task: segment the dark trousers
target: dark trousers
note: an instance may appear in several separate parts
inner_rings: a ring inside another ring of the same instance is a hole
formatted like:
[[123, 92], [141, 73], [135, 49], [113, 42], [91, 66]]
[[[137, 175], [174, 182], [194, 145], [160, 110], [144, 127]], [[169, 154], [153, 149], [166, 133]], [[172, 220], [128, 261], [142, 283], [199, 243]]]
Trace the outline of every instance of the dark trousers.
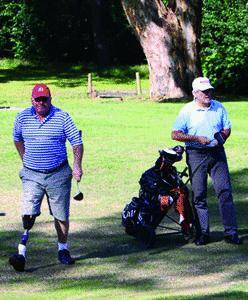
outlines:
[[237, 228], [236, 213], [232, 195], [232, 191], [229, 173], [226, 156], [224, 149], [216, 147], [215, 149], [200, 150], [186, 149], [186, 159], [189, 169], [191, 179], [192, 191], [192, 202], [195, 215], [196, 227], [197, 233], [198, 235], [202, 234], [209, 235], [209, 216], [207, 202], [207, 178], [209, 173], [212, 180], [214, 189], [219, 201], [219, 208], [224, 228], [224, 235], [232, 235], [237, 233]]

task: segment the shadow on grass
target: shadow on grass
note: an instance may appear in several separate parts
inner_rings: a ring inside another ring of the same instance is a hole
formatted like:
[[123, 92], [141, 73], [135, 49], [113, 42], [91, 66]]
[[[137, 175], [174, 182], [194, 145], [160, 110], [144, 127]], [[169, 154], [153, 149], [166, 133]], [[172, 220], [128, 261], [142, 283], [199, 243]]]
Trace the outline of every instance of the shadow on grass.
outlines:
[[209, 299], [209, 296], [211, 296], [212, 299], [227, 299], [231, 300], [231, 299], [235, 300], [240, 299], [247, 299], [248, 295], [248, 293], [246, 292], [238, 291], [234, 291], [232, 292], [227, 292], [223, 293], [223, 292], [212, 294], [211, 295], [207, 296], [201, 297], [201, 299]]
[[[148, 80], [149, 76], [148, 67], [144, 65], [138, 66], [121, 66], [106, 68], [104, 69], [97, 66], [81, 64], [74, 65], [66, 63], [55, 64], [47, 63], [42, 64], [20, 63], [14, 67], [8, 68], [4, 68], [1, 70], [0, 83], [6, 83], [12, 81], [27, 81], [40, 82], [48, 80], [51, 80], [53, 85], [64, 88], [74, 88], [82, 85], [86, 86], [88, 73], [92, 73], [92, 77], [94, 86], [98, 90], [97, 83], [105, 83], [109, 81], [109, 85], [118, 84], [131, 84], [135, 85], [135, 73], [140, 72], [140, 78]], [[248, 95], [244, 96], [230, 95], [220, 95], [216, 94], [216, 99], [222, 102], [232, 102], [247, 101]], [[192, 100], [192, 95], [186, 98], [174, 99], [165, 99], [158, 102], [159, 103], [186, 103]]]
[[54, 84], [58, 86], [65, 87], [73, 87], [78, 86], [82, 84], [82, 80], [86, 80], [86, 74], [83, 73], [83, 67], [78, 67], [76, 68], [73, 66], [65, 64], [57, 65], [47, 65], [43, 66], [35, 65], [23, 65], [21, 64], [17, 66], [7, 69], [1, 70], [0, 82], [3, 83], [11, 81], [27, 81], [31, 80], [35, 81], [40, 82], [44, 80], [54, 79], [55, 80]]
[[133, 66], [121, 66], [103, 69], [99, 68], [96, 66], [88, 66], [77, 64], [79, 65], [63, 64], [56, 64], [58, 65], [52, 64], [37, 65], [33, 64], [20, 64], [15, 67], [12, 67], [8, 69], [1, 69], [0, 83], [3, 83], [11, 81], [27, 81], [31, 80], [35, 81], [50, 80], [54, 79], [54, 84], [61, 87], [74, 87], [82, 85], [82, 81], [87, 81], [87, 73], [92, 73], [94, 78], [99, 82], [109, 80], [116, 84], [121, 83], [125, 83], [127, 84], [135, 81], [135, 72], [139, 72], [141, 77], [147, 79], [148, 77], [148, 72], [145, 67]]
[[[247, 218], [248, 220], [248, 215], [247, 202], [246, 198], [248, 193], [248, 184], [247, 186], [248, 178], [248, 168], [244, 168], [238, 171], [230, 173], [233, 190], [233, 195], [234, 201], [236, 208], [238, 224], [240, 229], [248, 229]], [[220, 224], [221, 222], [219, 213], [218, 208], [218, 201], [213, 189], [212, 184], [208, 187], [208, 198], [210, 198], [209, 205], [209, 209], [211, 214], [210, 216], [210, 220], [213, 225]]]
[[[76, 290], [93, 291], [113, 289], [117, 289], [134, 292], [155, 291], [159, 293], [167, 288], [171, 288], [171, 281], [175, 281], [175, 288], [178, 289], [178, 293], [189, 285], [193, 295], [195, 289], [201, 288], [201, 283], [192, 279], [203, 275], [205, 279], [213, 278], [208, 287], [211, 292], [211, 286], [215, 287], [217, 276], [220, 282], [228, 286], [229, 282], [238, 283], [247, 277], [247, 240], [248, 236], [247, 219], [247, 202], [245, 201], [247, 193], [247, 186], [243, 185], [243, 181], [247, 182], [247, 170], [230, 174], [237, 188], [239, 197], [235, 194], [237, 211], [240, 228], [239, 232], [244, 242], [242, 246], [229, 245], [223, 242], [222, 227], [217, 206], [217, 201], [213, 195], [211, 190], [209, 191], [210, 201], [209, 205], [211, 224], [216, 229], [212, 231], [212, 242], [205, 247], [196, 247], [193, 243], [186, 244], [182, 236], [163, 233], [158, 235], [156, 244], [152, 249], [146, 250], [141, 249], [135, 239], [125, 234], [121, 225], [121, 218], [120, 213], [89, 220], [85, 222], [83, 217], [77, 221], [77, 230], [70, 233], [71, 251], [76, 260], [75, 266], [64, 266], [57, 263], [56, 240], [52, 222], [37, 222], [35, 230], [31, 231], [28, 247], [28, 262], [24, 273], [16, 273], [8, 264], [8, 258], [16, 249], [21, 233], [17, 231], [0, 231], [0, 271], [1, 285], [7, 287], [16, 283], [19, 287], [22, 283], [31, 288], [42, 280], [45, 285], [46, 292], [60, 290]], [[215, 298], [245, 299], [248, 295], [242, 291], [229, 291], [212, 294]], [[48, 228], [52, 229], [40, 232], [38, 228]], [[181, 299], [194, 299], [198, 297], [188, 296]], [[166, 225], [171, 225], [168, 220]], [[190, 277], [192, 281], [187, 281]]]
[[211, 294], [209, 294], [206, 296], [197, 296], [177, 296], [176, 298], [172, 297], [157, 297], [154, 299], [159, 300], [170, 300], [174, 299], [179, 300], [188, 299], [186, 300], [194, 299], [202, 299], [200, 300], [209, 299], [216, 300], [220, 299], [231, 300], [243, 299], [247, 299], [248, 293], [241, 291], [235, 291], [231, 292], [223, 292]]

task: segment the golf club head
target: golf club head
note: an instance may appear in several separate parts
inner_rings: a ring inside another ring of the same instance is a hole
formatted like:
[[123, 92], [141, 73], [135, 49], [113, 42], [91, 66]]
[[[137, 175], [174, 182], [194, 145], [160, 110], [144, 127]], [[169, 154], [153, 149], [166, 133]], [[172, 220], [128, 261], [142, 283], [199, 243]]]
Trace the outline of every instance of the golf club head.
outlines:
[[25, 264], [26, 260], [24, 256], [19, 254], [16, 254], [12, 255], [9, 259], [10, 266], [11, 264], [15, 270], [19, 272], [24, 272]]
[[83, 200], [84, 196], [82, 192], [80, 190], [79, 186], [79, 182], [77, 182], [77, 192], [73, 197], [74, 200], [79, 201]]
[[82, 192], [79, 192], [73, 196], [73, 199], [77, 201], [79, 201], [83, 200], [84, 196]]

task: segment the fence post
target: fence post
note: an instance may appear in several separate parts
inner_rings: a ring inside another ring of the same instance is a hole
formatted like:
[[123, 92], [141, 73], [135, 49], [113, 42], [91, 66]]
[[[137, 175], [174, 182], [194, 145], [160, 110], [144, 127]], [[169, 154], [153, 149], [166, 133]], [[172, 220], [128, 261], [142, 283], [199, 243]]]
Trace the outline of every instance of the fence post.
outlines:
[[92, 84], [92, 74], [90, 73], [88, 73], [88, 90], [87, 91], [89, 96], [93, 95], [92, 94], [93, 89]]
[[138, 95], [141, 95], [142, 91], [141, 90], [141, 84], [139, 72], [136, 72], [136, 90]]

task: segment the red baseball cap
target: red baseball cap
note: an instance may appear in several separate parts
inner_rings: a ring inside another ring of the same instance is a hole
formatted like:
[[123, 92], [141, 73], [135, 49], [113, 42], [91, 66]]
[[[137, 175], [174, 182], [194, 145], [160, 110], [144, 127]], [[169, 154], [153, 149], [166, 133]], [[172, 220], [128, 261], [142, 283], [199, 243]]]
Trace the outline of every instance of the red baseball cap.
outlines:
[[41, 97], [51, 97], [51, 94], [49, 88], [44, 84], [36, 84], [33, 88], [32, 93], [32, 97], [33, 99]]

